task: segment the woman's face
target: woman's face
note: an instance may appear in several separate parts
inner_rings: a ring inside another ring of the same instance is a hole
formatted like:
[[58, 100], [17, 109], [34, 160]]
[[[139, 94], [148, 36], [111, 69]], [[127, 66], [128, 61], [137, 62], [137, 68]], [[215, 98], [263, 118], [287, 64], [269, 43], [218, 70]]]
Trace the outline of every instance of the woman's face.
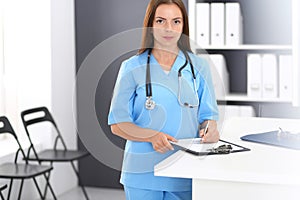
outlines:
[[153, 25], [154, 47], [159, 48], [167, 49], [171, 49], [175, 48], [183, 30], [183, 17], [180, 8], [175, 4], [162, 4], [157, 7], [153, 23]]

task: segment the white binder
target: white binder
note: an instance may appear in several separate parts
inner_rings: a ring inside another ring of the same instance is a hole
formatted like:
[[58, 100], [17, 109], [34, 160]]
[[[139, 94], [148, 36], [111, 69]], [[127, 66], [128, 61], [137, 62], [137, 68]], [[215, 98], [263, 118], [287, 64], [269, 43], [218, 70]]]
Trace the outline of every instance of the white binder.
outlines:
[[239, 45], [243, 43], [243, 20], [241, 12], [240, 4], [238, 3], [231, 3], [231, 2], [225, 4], [225, 44], [228, 45]]
[[208, 46], [210, 43], [210, 4], [208, 3], [197, 3], [196, 6], [196, 39], [197, 45], [201, 46], [199, 47]]
[[262, 62], [261, 55], [259, 54], [248, 54], [247, 59], [247, 93], [248, 97], [261, 98], [262, 96]]
[[274, 54], [263, 54], [262, 56], [263, 82], [263, 98], [277, 98], [278, 96], [278, 68], [277, 64], [276, 55]]
[[222, 127], [224, 121], [234, 117], [256, 117], [256, 113], [255, 112], [254, 107], [250, 106], [246, 106], [228, 105], [218, 105], [219, 115], [219, 119], [217, 122], [218, 127]]
[[214, 46], [224, 46], [225, 42], [225, 4], [223, 3], [211, 3], [211, 45]]
[[250, 106], [240, 106], [240, 117], [256, 117], [256, 115], [254, 107]]
[[293, 81], [292, 62], [292, 56], [290, 55], [280, 55], [279, 58], [279, 98], [281, 99], [288, 100], [292, 100], [293, 89], [292, 88]]
[[213, 84], [214, 86], [217, 99], [224, 99], [224, 98], [229, 92], [229, 74], [227, 70], [226, 62], [224, 56], [221, 54], [210, 54], [209, 56], [211, 60], [213, 65], [212, 67], [215, 67], [216, 71], [216, 74], [214, 69], [211, 70], [212, 74]]

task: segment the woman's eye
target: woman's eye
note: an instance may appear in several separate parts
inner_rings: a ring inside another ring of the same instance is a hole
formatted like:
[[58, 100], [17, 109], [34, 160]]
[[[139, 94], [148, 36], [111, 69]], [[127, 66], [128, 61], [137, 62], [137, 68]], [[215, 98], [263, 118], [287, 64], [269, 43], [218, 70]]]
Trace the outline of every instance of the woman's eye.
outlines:
[[180, 24], [182, 22], [179, 20], [174, 20], [174, 24]]
[[158, 19], [157, 21], [156, 19], [156, 23], [161, 24], [164, 22], [162, 19]]

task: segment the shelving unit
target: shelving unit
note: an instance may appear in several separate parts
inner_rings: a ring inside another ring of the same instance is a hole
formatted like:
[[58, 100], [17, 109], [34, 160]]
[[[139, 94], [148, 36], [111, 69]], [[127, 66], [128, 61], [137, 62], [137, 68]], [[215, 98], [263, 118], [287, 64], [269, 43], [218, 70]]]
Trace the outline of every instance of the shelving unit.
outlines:
[[292, 46], [290, 45], [248, 45], [230, 46], [213, 46], [209, 45], [211, 46], [205, 46], [201, 47], [202, 49], [211, 50], [246, 50], [265, 50], [282, 51], [292, 51]]
[[259, 98], [255, 98], [249, 97], [246, 95], [240, 94], [229, 94], [231, 95], [227, 95], [224, 99], [217, 99], [220, 101], [230, 101], [247, 102], [252, 102], [269, 103], [277, 103], [275, 102], [282, 103], [290, 103], [290, 101], [282, 99], [276, 98], [263, 98], [265, 99]]
[[[190, 32], [190, 37], [192, 41], [196, 41], [196, 4], [202, 2], [206, 3], [223, 2], [239, 2], [243, 18], [243, 37], [244, 39], [243, 44], [234, 46], [213, 46], [209, 45], [193, 49], [195, 53], [203, 53], [203, 50], [210, 54], [220, 54], [224, 55], [229, 73], [230, 81], [230, 93], [222, 99], [218, 99], [219, 101], [242, 102], [242, 103], [249, 102], [249, 104], [254, 103], [292, 103], [293, 99], [285, 100], [278, 98], [269, 99], [261, 98], [252, 98], [247, 96], [247, 54], [252, 53], [258, 53], [262, 54], [266, 53], [270, 53], [278, 55], [287, 54], [292, 55], [294, 52], [294, 45], [292, 43], [292, 3], [298, 0], [215, 0], [189, 0], [188, 3], [189, 16]], [[296, 88], [300, 88], [297, 84]]]

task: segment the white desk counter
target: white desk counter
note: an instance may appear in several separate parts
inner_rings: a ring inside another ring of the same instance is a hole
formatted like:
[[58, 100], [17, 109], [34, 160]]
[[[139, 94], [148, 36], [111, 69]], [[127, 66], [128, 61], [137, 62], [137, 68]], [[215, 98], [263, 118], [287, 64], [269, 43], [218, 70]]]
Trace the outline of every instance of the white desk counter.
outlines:
[[245, 200], [256, 199], [279, 199], [286, 200], [295, 199], [300, 200], [300, 150], [295, 150], [242, 141], [239, 138], [244, 135], [251, 133], [255, 133], [276, 130], [280, 126], [283, 130], [300, 131], [300, 120], [275, 119], [257, 118], [234, 118], [225, 123], [221, 136], [222, 139], [244, 146], [251, 149], [251, 151], [223, 155], [195, 156], [185, 152], [179, 151], [155, 166], [155, 175], [160, 176], [191, 178], [193, 179], [193, 200], [204, 199], [241, 199]]

